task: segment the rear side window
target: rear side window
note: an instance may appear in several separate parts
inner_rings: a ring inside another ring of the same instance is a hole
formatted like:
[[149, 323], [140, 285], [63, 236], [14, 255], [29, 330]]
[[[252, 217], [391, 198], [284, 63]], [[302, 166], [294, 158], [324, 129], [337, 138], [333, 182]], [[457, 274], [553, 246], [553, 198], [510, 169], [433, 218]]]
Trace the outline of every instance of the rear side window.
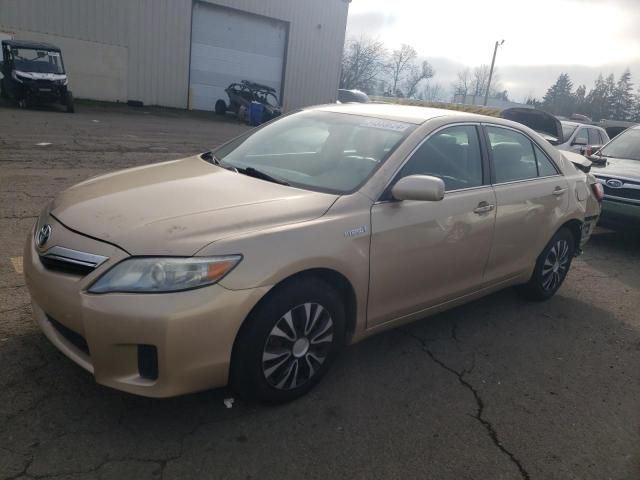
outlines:
[[532, 179], [538, 177], [538, 170], [532, 142], [524, 135], [516, 131], [497, 127], [488, 126], [486, 129], [489, 139], [490, 146], [492, 154], [496, 183], [502, 183], [521, 180]]
[[589, 143], [589, 139], [588, 135], [587, 128], [581, 128], [578, 132], [574, 140], [574, 143], [582, 143], [587, 144]]
[[557, 175], [558, 173], [556, 168], [539, 146], [533, 143], [537, 163], [538, 167], [538, 173], [540, 177], [544, 177], [548, 176]]
[[602, 141], [598, 130], [591, 128], [588, 131], [589, 145], [600, 145]]
[[607, 133], [605, 131], [601, 130], [599, 130], [599, 133], [602, 141], [601, 145], [603, 145], [607, 143], [610, 140]]
[[402, 168], [397, 176], [396, 181], [406, 176], [413, 175], [426, 175], [438, 177], [444, 181], [446, 191], [475, 187], [483, 185], [482, 164], [482, 159], [479, 141], [478, 132], [475, 126], [464, 125], [450, 127], [442, 130], [433, 135], [421, 145]]

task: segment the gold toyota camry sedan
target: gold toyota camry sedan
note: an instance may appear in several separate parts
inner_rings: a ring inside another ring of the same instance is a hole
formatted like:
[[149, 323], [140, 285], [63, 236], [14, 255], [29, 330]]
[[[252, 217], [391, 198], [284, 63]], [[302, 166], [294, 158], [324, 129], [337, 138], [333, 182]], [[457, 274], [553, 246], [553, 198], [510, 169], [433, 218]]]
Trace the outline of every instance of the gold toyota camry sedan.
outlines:
[[112, 173], [85, 181], [62, 193], [43, 210], [25, 245], [25, 273], [37, 324], [56, 348], [93, 375], [98, 383], [143, 396], [168, 397], [230, 384], [238, 393], [266, 401], [286, 401], [308, 392], [324, 376], [339, 350], [346, 344], [514, 285], [535, 301], [547, 299], [558, 290], [598, 219], [602, 189], [592, 176], [576, 168], [571, 160], [527, 127], [506, 120], [444, 110], [381, 104], [353, 104], [314, 107], [290, 114], [202, 155]]

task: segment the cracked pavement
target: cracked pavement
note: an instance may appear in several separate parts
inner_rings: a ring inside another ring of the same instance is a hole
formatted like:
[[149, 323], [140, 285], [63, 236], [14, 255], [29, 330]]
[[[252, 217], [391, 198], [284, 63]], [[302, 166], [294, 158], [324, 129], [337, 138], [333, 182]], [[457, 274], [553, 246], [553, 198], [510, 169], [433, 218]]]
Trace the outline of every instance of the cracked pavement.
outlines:
[[57, 351], [34, 327], [24, 282], [11, 259], [21, 255], [23, 240], [42, 206], [59, 191], [90, 176], [122, 168], [183, 157], [204, 150], [242, 132], [246, 127], [212, 115], [163, 109], [80, 103], [74, 116], [50, 110], [18, 111], [0, 106], [0, 322], [0, 480], [42, 478], [62, 480], [117, 479], [271, 479], [291, 478], [408, 479], [640, 479], [640, 228], [620, 230], [599, 228], [556, 297], [545, 303], [528, 303], [509, 290], [375, 337], [347, 349], [318, 388], [297, 402], [269, 408], [238, 400], [230, 410], [222, 402], [229, 392], [217, 390], [166, 400], [139, 398], [94, 384], [92, 377]]

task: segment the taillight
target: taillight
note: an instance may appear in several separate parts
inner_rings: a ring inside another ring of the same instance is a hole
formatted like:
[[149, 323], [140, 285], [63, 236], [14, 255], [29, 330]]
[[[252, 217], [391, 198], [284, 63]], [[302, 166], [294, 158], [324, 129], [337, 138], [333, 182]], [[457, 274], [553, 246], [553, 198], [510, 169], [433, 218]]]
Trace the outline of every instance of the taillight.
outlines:
[[604, 191], [603, 186], [599, 183], [595, 183], [591, 185], [593, 193], [596, 198], [598, 202], [602, 202], [602, 201], [604, 197]]

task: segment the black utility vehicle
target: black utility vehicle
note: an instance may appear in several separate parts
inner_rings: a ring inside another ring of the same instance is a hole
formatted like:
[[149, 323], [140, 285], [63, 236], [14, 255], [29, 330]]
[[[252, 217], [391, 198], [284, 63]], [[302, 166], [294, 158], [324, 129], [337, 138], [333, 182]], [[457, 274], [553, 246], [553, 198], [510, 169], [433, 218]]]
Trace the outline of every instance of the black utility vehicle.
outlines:
[[74, 113], [74, 107], [72, 94], [68, 87], [68, 82], [60, 48], [50, 44], [29, 41], [9, 40], [2, 40], [2, 63], [0, 70], [4, 76], [0, 82], [0, 94], [11, 101], [15, 102], [20, 109], [37, 104], [61, 104], [66, 107], [67, 112]]
[[228, 104], [222, 99], [217, 100], [215, 107], [215, 112], [221, 115], [231, 111], [244, 121], [248, 111], [252, 102], [257, 102], [263, 105], [264, 109], [264, 114], [263, 121], [267, 121], [281, 115], [282, 111], [278, 97], [274, 88], [245, 80], [243, 80], [239, 83], [234, 83], [228, 86], [225, 90], [229, 98]]

